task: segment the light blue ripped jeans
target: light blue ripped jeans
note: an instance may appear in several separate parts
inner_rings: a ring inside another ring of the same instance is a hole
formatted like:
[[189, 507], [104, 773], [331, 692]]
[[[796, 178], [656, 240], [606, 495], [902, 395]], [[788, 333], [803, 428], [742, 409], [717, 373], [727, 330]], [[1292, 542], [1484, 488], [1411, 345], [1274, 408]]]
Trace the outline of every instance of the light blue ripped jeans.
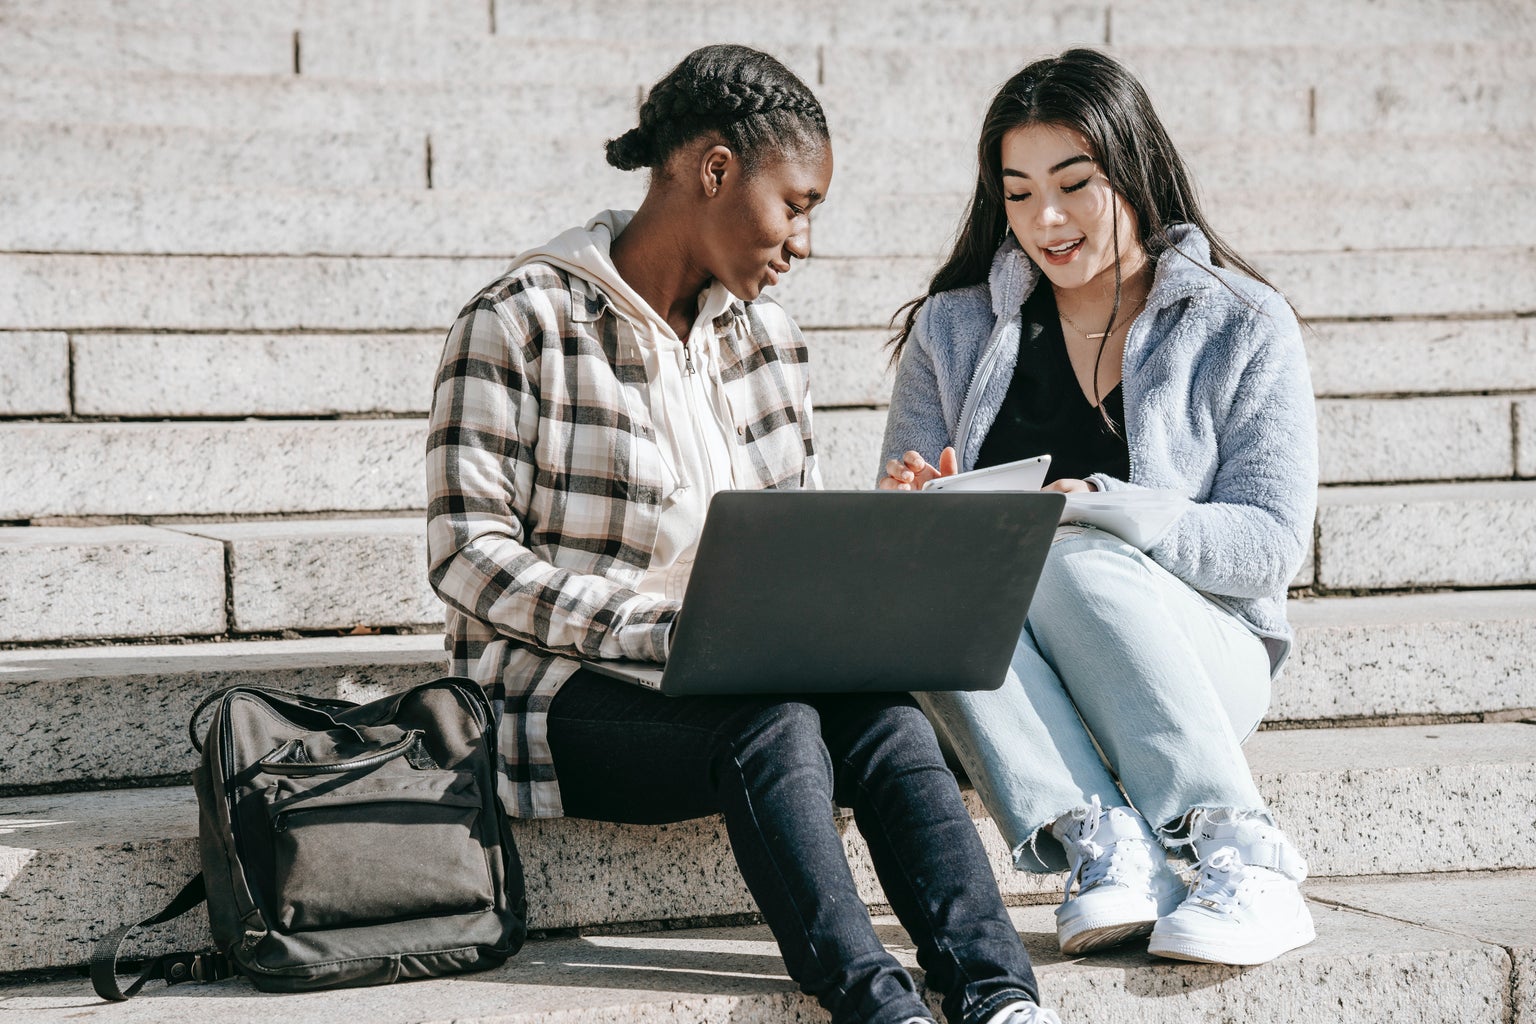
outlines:
[[996, 691], [916, 693], [940, 737], [957, 757], [1010, 846], [1020, 870], [1051, 871], [1066, 868], [1065, 853], [1048, 828], [1061, 815], [1099, 798], [1105, 808], [1128, 801], [1169, 841], [1192, 809], [1222, 807], [1268, 815], [1240, 747], [1264, 714], [1270, 698], [1271, 665], [1264, 643], [1237, 618], [1113, 535], [1084, 526], [1059, 528], [1005, 683]]

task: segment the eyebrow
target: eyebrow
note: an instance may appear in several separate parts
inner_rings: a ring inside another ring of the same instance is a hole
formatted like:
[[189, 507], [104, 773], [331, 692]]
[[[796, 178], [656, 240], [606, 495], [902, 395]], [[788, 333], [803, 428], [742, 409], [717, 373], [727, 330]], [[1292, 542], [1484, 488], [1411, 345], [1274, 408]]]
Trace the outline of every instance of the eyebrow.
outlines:
[[815, 189], [809, 189], [803, 193], [804, 198], [813, 203], [819, 202], [825, 198], [822, 192]]
[[[1093, 158], [1086, 154], [1078, 154], [1054, 165], [1050, 168], [1048, 173], [1054, 174], [1070, 166], [1084, 162], [1093, 162]], [[1016, 177], [1028, 179], [1030, 176], [1022, 172], [1009, 168], [1004, 168], [1001, 173], [1003, 177]]]

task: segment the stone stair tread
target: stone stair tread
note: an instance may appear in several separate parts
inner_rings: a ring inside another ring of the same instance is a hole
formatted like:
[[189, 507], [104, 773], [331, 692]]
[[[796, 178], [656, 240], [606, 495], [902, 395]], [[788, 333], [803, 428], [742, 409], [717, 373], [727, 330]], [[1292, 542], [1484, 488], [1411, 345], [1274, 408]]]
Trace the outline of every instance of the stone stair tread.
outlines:
[[[158, 254], [505, 257], [539, 242], [559, 224], [582, 222], [594, 212], [592, 194], [615, 207], [634, 207], [643, 194], [643, 179], [598, 166], [581, 176], [594, 178], [590, 192], [568, 186], [558, 193], [525, 191], [512, 179], [498, 192], [419, 187], [423, 164], [420, 138], [372, 148], [385, 151], [386, 161], [321, 142], [313, 154], [277, 169], [241, 151], [266, 152], [265, 144], [218, 140], [194, 155], [146, 141], [150, 165], [116, 156], [112, 162], [90, 161], [88, 174], [123, 183], [60, 187], [71, 171], [38, 185], [25, 172], [9, 175], [16, 183], [0, 201], [0, 251]], [[1536, 218], [1536, 200], [1524, 185], [1484, 185], [1475, 190], [1331, 192], [1321, 201], [1314, 190], [1239, 189], [1210, 196], [1209, 215], [1242, 250], [1264, 252], [1419, 249], [1449, 237], [1474, 240], [1476, 248], [1517, 245], [1527, 239], [1520, 227]], [[814, 251], [823, 257], [920, 256], [943, 252], [968, 199], [963, 194], [926, 192], [922, 181], [908, 181], [909, 192], [861, 195], [854, 184], [818, 214]], [[351, 176], [364, 186], [391, 183], [405, 188], [252, 187], [253, 179], [295, 186], [338, 184]]]
[[[1056, 951], [1050, 907], [1017, 907], [1010, 914], [1034, 961], [1044, 1002], [1059, 1009], [1065, 1020], [1133, 1019], [1150, 1023], [1233, 1018], [1261, 1024], [1312, 1024], [1341, 1018], [1367, 1022], [1496, 1020], [1531, 962], [1536, 946], [1530, 915], [1520, 922], [1509, 911], [1536, 906], [1536, 878], [1522, 871], [1453, 880], [1390, 879], [1308, 884], [1318, 940], [1261, 968], [1243, 970], [1158, 960], [1135, 944], [1084, 958], [1065, 958]], [[652, 1023], [823, 1019], [809, 998], [795, 991], [765, 925], [533, 940], [506, 965], [490, 972], [383, 987], [291, 996], [258, 993], [243, 979], [165, 989], [156, 983], [129, 1004], [101, 1004], [83, 980], [25, 983], [0, 990], [0, 1008], [37, 1021], [243, 1022], [278, 1013], [291, 1024], [327, 1024], [340, 1018], [388, 1024], [546, 1024], [577, 1019], [641, 1020]], [[910, 969], [917, 968], [910, 941], [893, 916], [874, 919], [883, 942]], [[1496, 915], [1492, 921], [1467, 913], [1468, 894]], [[1426, 985], [1424, 979], [1455, 976], [1454, 986]]]
[[[506, 258], [231, 257], [0, 254], [0, 330], [140, 330], [444, 330], [464, 302], [503, 271]], [[1464, 250], [1451, 262], [1440, 248], [1388, 252], [1249, 253], [1255, 264], [1281, 288], [1303, 316], [1326, 319], [1499, 315], [1526, 312], [1536, 289], [1536, 247], [1493, 247]], [[813, 258], [785, 278], [774, 294], [804, 328], [881, 328], [905, 301], [924, 291], [935, 264], [932, 257]], [[204, 293], [240, 296], [240, 302], [208, 303], [191, 299]]]
[[[1251, 738], [1246, 751], [1266, 799], [1309, 860], [1313, 876], [1534, 868], [1527, 823], [1508, 809], [1536, 803], [1536, 725], [1507, 723], [1359, 729], [1264, 731]], [[0, 870], [12, 878], [0, 903], [0, 972], [83, 962], [88, 942], [115, 924], [114, 917], [146, 916], [195, 869], [195, 801], [189, 788], [173, 787], [0, 798]], [[730, 914], [751, 910], [717, 817], [657, 827], [619, 826], [569, 819], [516, 822], [515, 832], [528, 874], [532, 926], [545, 929]], [[1041, 899], [1053, 891], [1059, 877], [1013, 872], [1007, 846], [972, 791], [966, 795], [1002, 889], [1010, 899]], [[839, 822], [865, 900], [880, 902], [867, 853], [848, 819]], [[185, 930], [159, 942], [197, 941]]]
[[[185, 718], [203, 694], [224, 686], [245, 683], [366, 700], [443, 673], [447, 665], [440, 633], [63, 648], [24, 648], [0, 652], [0, 702], [13, 739], [0, 761], [10, 785], [72, 784], [78, 787], [107, 779], [159, 777], [189, 771], [196, 762], [183, 742]], [[1536, 677], [1527, 671], [1528, 652], [1536, 639], [1536, 592], [1499, 590], [1363, 597], [1311, 598], [1290, 602], [1290, 617], [1298, 632], [1297, 648], [1276, 686], [1267, 720], [1271, 728], [1298, 722], [1348, 724], [1351, 719], [1433, 715], [1474, 716], [1536, 708]], [[183, 532], [226, 539], [255, 531], [292, 538], [299, 529], [324, 534], [326, 523], [306, 520], [283, 524], [254, 523], [180, 527]], [[423, 530], [419, 519], [345, 520], [332, 535], [332, 544], [351, 544], [359, 532], [400, 530], [409, 542]], [[322, 591], [340, 594], [354, 588], [332, 574], [324, 557], [303, 563]], [[426, 591], [412, 558], [398, 587]], [[283, 589], [303, 595], [302, 580], [283, 578]]]
[[[0, 382], [0, 414], [182, 419], [356, 415], [379, 413], [425, 415], [430, 402], [429, 382], [443, 348], [442, 330], [397, 334], [128, 334], [0, 333], [0, 359], [25, 375]], [[1444, 396], [1444, 392], [1536, 392], [1536, 322], [1510, 318], [1316, 324], [1307, 339], [1314, 387], [1320, 398]], [[891, 386], [884, 330], [808, 330], [818, 410], [847, 406], [880, 407], [888, 402]]]

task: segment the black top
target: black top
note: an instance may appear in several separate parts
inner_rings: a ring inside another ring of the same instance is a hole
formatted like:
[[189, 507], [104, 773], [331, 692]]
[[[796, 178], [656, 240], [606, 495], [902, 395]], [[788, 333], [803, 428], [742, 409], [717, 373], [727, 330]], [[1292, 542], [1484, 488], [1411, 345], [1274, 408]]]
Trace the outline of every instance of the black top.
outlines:
[[1046, 483], [1065, 478], [1084, 479], [1096, 471], [1123, 480], [1129, 480], [1129, 452], [1124, 436], [1123, 395], [1119, 383], [1103, 399], [1103, 405], [1114, 425], [1113, 431], [1082, 391], [1070, 362], [1051, 286], [1042, 280], [1022, 307], [1022, 333], [1018, 360], [1004, 402], [980, 449], [976, 469], [1046, 454], [1052, 456]]

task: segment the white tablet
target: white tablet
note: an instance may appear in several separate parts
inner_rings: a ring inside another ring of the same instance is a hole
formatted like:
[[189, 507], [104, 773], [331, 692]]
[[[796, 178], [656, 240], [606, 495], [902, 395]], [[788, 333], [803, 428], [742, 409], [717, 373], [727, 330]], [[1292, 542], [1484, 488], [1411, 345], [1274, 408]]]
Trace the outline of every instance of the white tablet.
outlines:
[[1044, 483], [1051, 459], [1050, 454], [932, 479], [922, 489], [926, 491], [1038, 491]]

